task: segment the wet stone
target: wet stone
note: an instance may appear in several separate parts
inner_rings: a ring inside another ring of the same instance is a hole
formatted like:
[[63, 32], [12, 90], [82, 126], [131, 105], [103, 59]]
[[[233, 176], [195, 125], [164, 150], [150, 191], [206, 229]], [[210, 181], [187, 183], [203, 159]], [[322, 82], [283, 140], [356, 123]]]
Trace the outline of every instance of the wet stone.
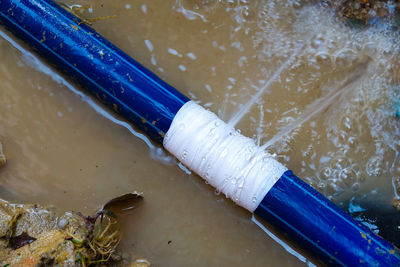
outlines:
[[397, 12], [399, 11], [398, 4], [399, 1], [395, 0], [328, 0], [324, 1], [326, 6], [330, 6], [335, 8], [339, 17], [345, 20], [349, 25], [354, 26], [364, 26], [374, 24], [381, 20], [388, 20], [394, 17]]

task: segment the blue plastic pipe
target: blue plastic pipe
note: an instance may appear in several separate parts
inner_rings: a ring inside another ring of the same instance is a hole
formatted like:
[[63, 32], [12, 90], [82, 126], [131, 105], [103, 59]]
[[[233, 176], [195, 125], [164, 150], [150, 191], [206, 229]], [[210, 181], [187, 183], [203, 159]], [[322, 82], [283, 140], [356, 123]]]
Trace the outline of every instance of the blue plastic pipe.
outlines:
[[[146, 69], [66, 10], [50, 0], [0, 0], [0, 23], [31, 46], [41, 55], [58, 68], [79, 82], [87, 90], [143, 131], [156, 142], [161, 143], [176, 113], [189, 99]], [[399, 250], [348, 215], [308, 185], [288, 171], [275, 184], [255, 211], [256, 215], [277, 227], [305, 249], [329, 265], [340, 266], [400, 266], [400, 254]]]
[[12, 32], [30, 45], [45, 58], [77, 81], [103, 102], [130, 121], [138, 128], [147, 133], [148, 136], [158, 143], [162, 143], [163, 137], [168, 130], [173, 118], [182, 105], [189, 100], [188, 98], [163, 81], [154, 74], [127, 55], [85, 24], [81, 23], [81, 20], [52, 1], [35, 0], [29, 1], [17, 1], [0, 0], [1, 22]]
[[400, 266], [400, 250], [372, 232], [360, 222], [356, 222], [353, 218], [296, 176], [290, 171], [286, 171], [271, 189], [254, 212], [254, 214], [273, 225], [291, 238], [295, 242], [302, 245], [306, 250], [329, 265], [336, 266]]

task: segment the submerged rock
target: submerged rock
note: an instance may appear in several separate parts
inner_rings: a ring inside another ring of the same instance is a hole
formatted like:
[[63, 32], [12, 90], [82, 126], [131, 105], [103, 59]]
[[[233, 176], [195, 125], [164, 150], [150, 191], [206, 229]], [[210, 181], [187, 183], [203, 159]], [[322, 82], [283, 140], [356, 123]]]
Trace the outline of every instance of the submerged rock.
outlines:
[[[63, 266], [69, 266], [74, 264], [77, 259], [77, 250], [74, 243], [68, 239], [68, 232], [62, 229], [58, 229], [57, 224], [61, 217], [57, 216], [54, 211], [35, 205], [30, 205], [12, 204], [4, 200], [0, 200], [0, 262], [3, 266], [8, 264], [13, 265], [30, 266], [34, 266], [42, 264], [57, 264]], [[61, 216], [67, 218], [70, 224], [69, 228], [74, 228], [78, 231], [83, 233], [87, 232], [79, 218], [70, 213]]]
[[[59, 217], [54, 209], [49, 209], [38, 205], [26, 204], [13, 204], [0, 199], [0, 266], [46, 266], [50, 265], [65, 266], [98, 266], [111, 264], [119, 266], [128, 265], [116, 251], [121, 236], [116, 215], [109, 216], [107, 212], [103, 209], [92, 216], [84, 216], [78, 212], [66, 212]], [[130, 266], [151, 266], [147, 260], [134, 261]]]

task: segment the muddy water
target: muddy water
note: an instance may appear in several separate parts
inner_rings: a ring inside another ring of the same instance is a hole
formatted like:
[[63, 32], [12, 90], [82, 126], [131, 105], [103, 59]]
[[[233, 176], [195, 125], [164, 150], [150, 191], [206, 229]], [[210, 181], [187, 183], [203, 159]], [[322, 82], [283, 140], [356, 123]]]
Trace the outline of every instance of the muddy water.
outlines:
[[[67, 7], [74, 3], [87, 8], [75, 10], [81, 18], [116, 17], [93, 22], [93, 27], [130, 55], [181, 91], [233, 124], [238, 117], [237, 127], [261, 144], [267, 143], [269, 150], [300, 176], [338, 204], [381, 234], [399, 235], [399, 215], [392, 204], [392, 199], [400, 194], [395, 188], [400, 172], [398, 155], [400, 146], [399, 121], [394, 115], [394, 105], [398, 97], [399, 55], [398, 36], [391, 22], [362, 30], [349, 28], [336, 19], [332, 10], [311, 4], [300, 4], [295, 1], [193, 1], [186, 0], [108, 1], [64, 1], [59, 1]], [[148, 257], [155, 265], [168, 266], [201, 265], [292, 266], [299, 264], [299, 260], [262, 232], [250, 219], [250, 215], [215, 192], [195, 175], [187, 175], [168, 155], [155, 156], [158, 152], [112, 118], [89, 100], [72, 91], [77, 87], [45, 67], [2, 37], [0, 41], [0, 60], [1, 102], [0, 135], [9, 162], [1, 171], [0, 197], [17, 202], [51, 204], [66, 210], [75, 209], [90, 213], [111, 197], [133, 190], [143, 191], [145, 199], [142, 207], [126, 218], [126, 237], [122, 242], [122, 248], [134, 257]], [[267, 81], [279, 70], [276, 80]], [[248, 113], [244, 112], [246, 103], [250, 103]], [[251, 100], [261, 90], [260, 98]], [[380, 224], [389, 225], [388, 229], [383, 229]], [[390, 218], [390, 225], [384, 219]]]

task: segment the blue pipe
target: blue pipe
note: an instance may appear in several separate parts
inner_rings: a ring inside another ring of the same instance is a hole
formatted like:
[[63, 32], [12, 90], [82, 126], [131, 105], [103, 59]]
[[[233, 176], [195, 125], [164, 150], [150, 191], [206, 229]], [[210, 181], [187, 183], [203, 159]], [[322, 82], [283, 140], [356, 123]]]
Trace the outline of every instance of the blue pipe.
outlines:
[[85, 24], [81, 23], [81, 20], [52, 1], [7, 1], [0, 0], [1, 22], [12, 32], [30, 45], [41, 55], [68, 75], [76, 80], [104, 103], [108, 105], [143, 131], [156, 142], [161, 143], [164, 135], [168, 130], [173, 118], [182, 105], [187, 102], [188, 98], [166, 83], [123, 52]]
[[271, 189], [254, 212], [254, 214], [273, 225], [314, 255], [329, 265], [336, 266], [400, 266], [400, 251], [394, 246], [372, 232], [360, 222], [356, 222], [352, 217], [339, 208], [317, 191], [297, 177], [290, 171], [286, 171]]
[[[0, 0], [0, 23], [31, 46], [50, 62], [83, 85], [87, 90], [134, 124], [156, 142], [161, 143], [176, 113], [189, 99], [183, 95], [132, 59], [73, 15], [50, 0]], [[255, 214], [279, 228], [295, 241], [329, 265], [347, 265], [400, 266], [400, 251], [356, 221], [312, 188], [296, 177], [289, 171], [280, 178], [256, 209]]]

